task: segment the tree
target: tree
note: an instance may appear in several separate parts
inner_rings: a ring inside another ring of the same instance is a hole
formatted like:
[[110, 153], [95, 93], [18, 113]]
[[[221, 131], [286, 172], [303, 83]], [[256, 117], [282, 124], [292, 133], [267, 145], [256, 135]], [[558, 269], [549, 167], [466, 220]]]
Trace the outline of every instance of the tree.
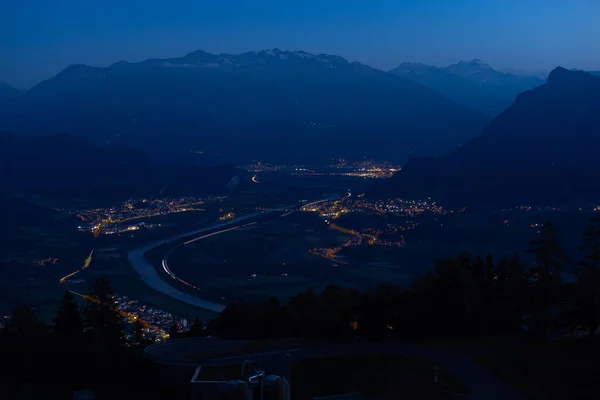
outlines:
[[582, 244], [578, 247], [583, 256], [581, 261], [578, 263], [583, 269], [577, 287], [579, 297], [581, 321], [588, 328], [590, 337], [594, 335], [598, 328], [600, 319], [600, 216], [596, 215], [590, 218], [590, 222], [584, 231], [581, 239]]
[[197, 337], [204, 336], [204, 326], [201, 320], [197, 317], [196, 317], [192, 323], [190, 327], [189, 334], [192, 337]]
[[136, 321], [133, 326], [133, 334], [135, 343], [139, 343], [142, 342], [143, 338], [143, 331], [144, 327], [140, 321]]
[[[37, 316], [32, 308], [24, 304], [20, 304], [15, 307], [2, 332], [2, 337], [0, 343], [0, 354], [2, 354], [3, 363], [2, 367], [8, 367], [17, 371], [27, 371], [35, 367], [37, 363], [36, 358], [42, 354], [47, 343], [46, 338], [47, 330], [45, 325]], [[7, 371], [11, 374], [15, 371]]]
[[54, 318], [54, 326], [53, 333], [56, 338], [62, 341], [69, 341], [78, 340], [82, 336], [84, 324], [77, 305], [74, 300], [72, 294], [68, 291], [66, 291], [57, 310], [57, 312]]
[[534, 278], [533, 285], [535, 297], [535, 308], [534, 313], [537, 318], [537, 331], [542, 339], [546, 340], [551, 319], [551, 307], [554, 303], [554, 290], [559, 288], [562, 282], [561, 273], [564, 267], [563, 262], [567, 260], [566, 252], [560, 243], [557, 230], [553, 224], [549, 221], [543, 224], [542, 229], [538, 234], [538, 239], [530, 243], [534, 247], [527, 252], [535, 255], [535, 264], [532, 271]]
[[32, 308], [25, 304], [19, 304], [14, 308], [12, 313], [6, 324], [2, 333], [3, 338], [16, 339], [26, 342], [37, 337], [43, 336], [46, 332], [46, 328], [44, 324], [37, 316]]
[[177, 325], [175, 322], [169, 329], [169, 338], [174, 339], [178, 337], [179, 337], [179, 330]]
[[101, 278], [96, 281], [89, 290], [88, 295], [89, 301], [84, 309], [85, 322], [90, 332], [99, 351], [109, 351], [114, 350], [125, 343], [124, 328], [124, 322], [115, 303], [113, 298], [114, 292], [108, 280]]
[[597, 270], [600, 266], [600, 216], [596, 215], [590, 218], [589, 223], [582, 235], [581, 240], [582, 244], [578, 248], [583, 254], [583, 258], [579, 264], [586, 269], [591, 270]]

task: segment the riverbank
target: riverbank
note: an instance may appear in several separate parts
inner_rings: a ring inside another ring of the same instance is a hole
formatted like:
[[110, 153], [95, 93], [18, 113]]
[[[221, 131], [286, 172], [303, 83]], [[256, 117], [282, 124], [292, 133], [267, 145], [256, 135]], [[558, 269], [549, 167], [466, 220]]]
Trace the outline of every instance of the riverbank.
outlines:
[[228, 227], [264, 215], [260, 212], [247, 215], [230, 221], [225, 223], [216, 224], [211, 226], [180, 234], [167, 239], [160, 240], [129, 252], [127, 257], [130, 264], [144, 283], [148, 286], [162, 294], [187, 304], [214, 312], [219, 313], [225, 308], [225, 305], [203, 299], [182, 291], [172, 286], [163, 280], [154, 267], [145, 257], [145, 253], [157, 247], [165, 245], [194, 235], [203, 234], [211, 231]]

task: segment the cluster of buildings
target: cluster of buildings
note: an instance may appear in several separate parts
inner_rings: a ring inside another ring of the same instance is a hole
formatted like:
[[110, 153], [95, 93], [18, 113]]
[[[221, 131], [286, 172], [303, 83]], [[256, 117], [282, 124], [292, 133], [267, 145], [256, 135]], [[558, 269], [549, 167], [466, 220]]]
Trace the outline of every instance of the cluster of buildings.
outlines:
[[347, 163], [343, 158], [329, 165], [321, 166], [287, 165], [277, 165], [258, 162], [251, 164], [238, 167], [246, 171], [254, 173], [265, 172], [275, 172], [286, 171], [296, 176], [348, 176], [368, 178], [385, 178], [389, 177], [401, 169], [399, 166], [385, 161], [365, 160], [359, 162]]
[[318, 204], [313, 204], [302, 207], [302, 211], [318, 212], [321, 217], [335, 219], [350, 213], [377, 214], [392, 214], [410, 216], [418, 215], [427, 212], [440, 215], [452, 214], [466, 211], [466, 207], [458, 210], [452, 210], [446, 209], [434, 202], [429, 201], [413, 200], [411, 201], [398, 198], [371, 201], [360, 195], [354, 198], [349, 196], [333, 201], [322, 202]]
[[229, 220], [235, 218], [236, 214], [232, 212], [228, 212], [220, 216], [219, 220], [224, 221]]
[[388, 225], [387, 229], [379, 230], [370, 228], [360, 232], [344, 228], [327, 220], [328, 226], [343, 233], [351, 235], [344, 243], [334, 248], [317, 248], [309, 250], [311, 253], [322, 256], [331, 260], [337, 261], [343, 263], [347, 262], [338, 256], [338, 253], [345, 248], [352, 246], [370, 245], [385, 246], [395, 246], [400, 247], [405, 244], [404, 237], [402, 236], [395, 240], [389, 240], [380, 236], [385, 235], [390, 235], [399, 231], [401, 229], [393, 225]]
[[132, 300], [125, 296], [114, 295], [114, 301], [122, 315], [131, 323], [138, 321], [144, 326], [144, 333], [145, 337], [160, 340], [168, 339], [168, 333], [171, 327], [175, 325], [178, 326], [180, 331], [184, 331], [188, 329], [188, 321], [166, 311], [150, 307], [140, 303], [136, 300]]
[[[189, 330], [188, 321], [166, 311], [150, 307], [140, 303], [136, 300], [132, 300], [125, 296], [121, 296], [115, 295], [113, 298], [118, 309], [127, 322], [132, 323], [140, 321], [144, 328], [144, 337], [160, 341], [169, 337], [168, 332], [173, 325], [177, 326], [180, 333]], [[11, 316], [0, 316], [0, 333], [2, 330]], [[128, 332], [128, 339], [133, 341], [133, 332]], [[89, 299], [88, 296], [72, 292], [87, 299]]]
[[103, 233], [119, 233], [142, 228], [152, 228], [160, 225], [135, 224], [126, 226], [117, 226], [123, 223], [130, 221], [135, 222], [136, 220], [179, 212], [192, 211], [200, 211], [203, 204], [227, 198], [224, 196], [205, 196], [203, 197], [189, 197], [154, 199], [128, 200], [117, 206], [71, 211], [69, 212], [75, 215], [85, 224], [78, 227], [79, 230], [96, 232], [101, 226]]
[[10, 317], [11, 316], [0, 316], [0, 334], [4, 328]]
[[350, 246], [370, 245], [402, 247], [405, 243], [404, 237], [397, 233], [415, 229], [420, 222], [408, 219], [401, 224], [387, 224], [385, 228], [367, 228], [360, 232], [342, 227], [332, 221], [351, 213], [383, 215], [389, 214], [412, 217], [426, 212], [439, 215], [452, 214], [466, 211], [466, 208], [455, 210], [448, 210], [433, 202], [416, 200], [410, 201], [397, 198], [393, 199], [371, 201], [366, 199], [364, 195], [353, 197], [349, 194], [348, 196], [337, 200], [315, 203], [302, 207], [301, 211], [317, 212], [330, 227], [351, 236], [344, 243], [334, 248], [318, 248], [310, 250], [311, 253], [325, 257], [329, 259], [344, 263], [345, 261], [337, 255], [341, 250]]
[[51, 257], [47, 257], [47, 258], [36, 260], [35, 263], [36, 265], [41, 266], [54, 265], [59, 263], [59, 259], [57, 258]]
[[290, 168], [294, 168], [289, 166], [264, 163], [258, 161], [251, 164], [238, 167], [243, 170], [249, 172], [278, 172]]

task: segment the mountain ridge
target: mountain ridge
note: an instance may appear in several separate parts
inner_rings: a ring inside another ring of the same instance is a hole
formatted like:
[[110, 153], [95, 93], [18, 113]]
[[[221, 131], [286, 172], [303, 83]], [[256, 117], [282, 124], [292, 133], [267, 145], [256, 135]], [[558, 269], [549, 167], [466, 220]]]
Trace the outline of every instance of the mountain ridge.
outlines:
[[600, 78], [581, 71], [571, 71], [558, 67], [550, 73], [547, 83], [519, 95], [511, 106], [490, 122], [481, 135], [471, 140], [453, 152], [438, 158], [426, 158], [412, 160], [384, 186], [383, 193], [411, 197], [430, 197], [453, 204], [490, 205], [541, 204], [592, 200], [600, 194], [600, 185], [595, 185], [595, 174], [600, 173], [600, 166], [594, 150], [600, 143]]
[[414, 81], [439, 92], [450, 99], [474, 109], [480, 110], [492, 116], [497, 115], [510, 105], [517, 95], [521, 92], [542, 84], [544, 80], [536, 77], [528, 76], [520, 76], [495, 70], [494, 68], [478, 59], [463, 61], [444, 67], [439, 67], [418, 63], [403, 63], [389, 72]]
[[[0, 133], [0, 168], [7, 173], [0, 175], [0, 186], [4, 191], [11, 190], [38, 193], [48, 193], [56, 197], [122, 200], [133, 197], [157, 197], [168, 181], [168, 190], [163, 196], [172, 196], [190, 194], [219, 194], [227, 192], [226, 186], [232, 176], [240, 174], [232, 167], [193, 167], [178, 165], [173, 165], [162, 167], [153, 164], [148, 157], [132, 149], [118, 145], [98, 146], [84, 139], [66, 134], [58, 134], [42, 136], [28, 136]], [[196, 187], [199, 182], [205, 192], [201, 193]]]
[[[246, 162], [257, 159], [307, 163], [336, 156], [358, 158], [367, 155], [380, 158], [406, 158], [414, 154], [441, 154], [480, 133], [489, 120], [487, 116], [451, 101], [435, 91], [412, 81], [333, 55], [316, 55], [300, 51], [291, 52], [274, 49], [235, 55], [215, 55], [199, 50], [178, 58], [150, 59], [135, 63], [119, 62], [104, 68], [76, 64], [69, 67], [24, 94], [13, 108], [0, 112], [0, 128], [27, 134], [46, 134], [62, 131], [85, 137], [99, 144], [116, 136], [120, 142], [150, 154], [154, 160], [173, 159], [204, 163]], [[203, 154], [200, 158], [189, 154]]]

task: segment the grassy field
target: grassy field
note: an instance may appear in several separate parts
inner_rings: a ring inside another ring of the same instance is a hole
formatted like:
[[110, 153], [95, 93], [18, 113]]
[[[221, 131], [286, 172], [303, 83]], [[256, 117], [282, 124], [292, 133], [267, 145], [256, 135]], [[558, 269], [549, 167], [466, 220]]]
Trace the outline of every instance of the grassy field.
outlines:
[[[339, 232], [328, 228], [317, 216], [303, 213], [296, 213], [282, 219], [278, 218], [257, 224], [250, 229], [238, 230], [198, 241], [178, 249], [169, 257], [169, 266], [177, 276], [200, 287], [202, 291], [210, 295], [225, 297], [227, 301], [243, 299], [258, 299], [270, 296], [276, 296], [283, 300], [310, 287], [320, 290], [332, 283], [348, 286], [359, 287], [362, 281], [346, 273], [344, 268], [335, 267], [333, 262], [309, 253], [309, 248], [335, 246], [340, 243]], [[155, 265], [163, 253], [152, 255]]]

